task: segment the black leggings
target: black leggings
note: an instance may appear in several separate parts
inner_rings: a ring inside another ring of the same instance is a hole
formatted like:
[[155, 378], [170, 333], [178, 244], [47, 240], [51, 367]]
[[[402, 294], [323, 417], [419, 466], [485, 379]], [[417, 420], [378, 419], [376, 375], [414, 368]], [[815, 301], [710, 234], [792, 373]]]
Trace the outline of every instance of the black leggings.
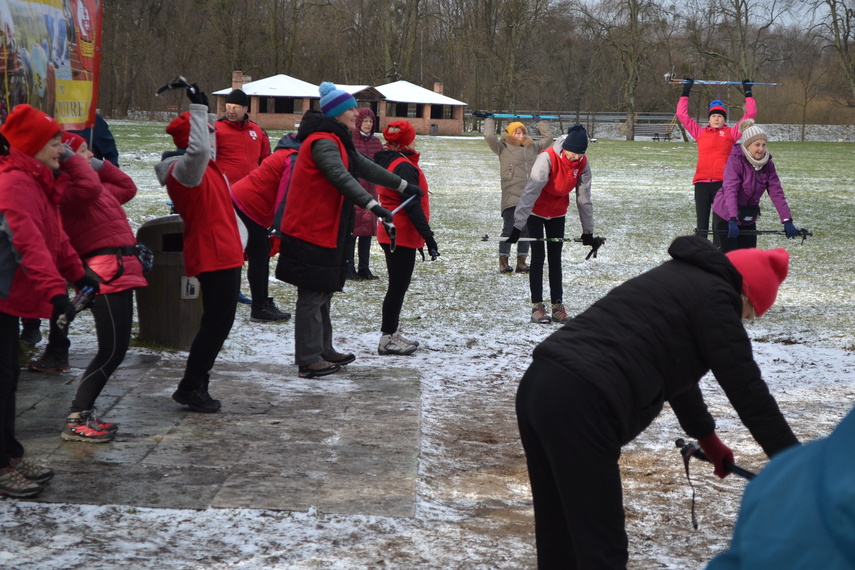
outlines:
[[10, 459], [22, 457], [25, 449], [15, 437], [16, 405], [16, 392], [20, 370], [19, 355], [19, 317], [0, 312], [0, 468], [8, 467]]
[[739, 236], [735, 239], [727, 237], [729, 221], [722, 218], [714, 213], [713, 218], [714, 229], [719, 232], [720, 248], [723, 253], [739, 249], [752, 248], [756, 248], [757, 242], [757, 235], [745, 235], [749, 231], [756, 231], [756, 223], [748, 225], [739, 225], [740, 232]]
[[[543, 282], [544, 260], [548, 261], [549, 267], [549, 281], [551, 304], [563, 303], [563, 278], [561, 258], [563, 241], [545, 242], [534, 240], [531, 244], [531, 259], [529, 277], [532, 303], [543, 303]], [[565, 216], [547, 219], [534, 215], [530, 215], [527, 222], [528, 233], [531, 238], [543, 238], [545, 233], [546, 238], [564, 238]]]
[[522, 378], [516, 397], [516, 411], [521, 439], [525, 452], [533, 500], [538, 568], [563, 569], [589, 568], [625, 570], [628, 558], [628, 548], [619, 464], [621, 450], [618, 420], [596, 384], [597, 378], [582, 378], [556, 365], [536, 358]]
[[714, 182], [699, 182], [694, 184], [694, 196], [696, 212], [696, 229], [699, 230], [698, 235], [706, 236], [705, 232], [709, 230], [711, 209], [716, 194], [722, 186], [722, 181]]
[[383, 303], [381, 330], [382, 334], [394, 334], [398, 329], [400, 315], [406, 293], [410, 284], [415, 265], [416, 249], [398, 245], [393, 253], [388, 244], [380, 243], [385, 254], [389, 283]]
[[252, 306], [256, 308], [262, 308], [268, 300], [269, 280], [269, 265], [271, 248], [267, 229], [257, 223], [236, 208], [238, 216], [243, 222], [246, 227], [248, 236], [245, 251], [247, 259], [247, 279], [249, 283]]
[[233, 325], [238, 297], [241, 273], [240, 266], [229, 269], [202, 273], [197, 276], [201, 288], [203, 311], [199, 330], [192, 342], [188, 357], [184, 376], [177, 387], [181, 390], [190, 391], [202, 388], [208, 390], [211, 369]]
[[133, 288], [123, 291], [96, 296], [91, 310], [94, 317], [99, 350], [84, 372], [70, 409], [71, 413], [90, 410], [112, 374], [125, 358], [130, 341], [133, 318]]

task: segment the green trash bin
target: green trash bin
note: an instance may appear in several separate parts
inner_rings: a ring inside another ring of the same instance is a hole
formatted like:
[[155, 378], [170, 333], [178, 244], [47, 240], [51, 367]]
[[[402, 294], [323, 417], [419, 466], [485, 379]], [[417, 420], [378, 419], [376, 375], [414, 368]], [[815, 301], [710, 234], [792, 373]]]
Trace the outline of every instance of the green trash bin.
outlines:
[[151, 248], [154, 258], [153, 267], [147, 275], [148, 286], [136, 289], [136, 295], [140, 340], [182, 350], [188, 350], [199, 328], [202, 314], [202, 306], [199, 282], [195, 277], [187, 277], [185, 273], [183, 250], [183, 237], [184, 223], [179, 215], [174, 214], [146, 222], [137, 231], [137, 240]]

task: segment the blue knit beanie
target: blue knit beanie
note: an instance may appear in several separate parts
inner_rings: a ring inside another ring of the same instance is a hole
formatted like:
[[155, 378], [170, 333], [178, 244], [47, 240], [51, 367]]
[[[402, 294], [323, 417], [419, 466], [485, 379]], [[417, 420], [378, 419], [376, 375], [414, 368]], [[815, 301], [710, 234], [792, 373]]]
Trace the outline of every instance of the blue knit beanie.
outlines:
[[324, 115], [331, 118], [336, 118], [349, 109], [357, 106], [357, 102], [351, 94], [339, 89], [331, 82], [322, 82], [319, 87], [319, 91], [321, 96], [320, 101], [321, 110]]
[[713, 114], [719, 114], [723, 116], [726, 121], [727, 117], [727, 109], [723, 102], [717, 99], [710, 102], [708, 116], [711, 116]]

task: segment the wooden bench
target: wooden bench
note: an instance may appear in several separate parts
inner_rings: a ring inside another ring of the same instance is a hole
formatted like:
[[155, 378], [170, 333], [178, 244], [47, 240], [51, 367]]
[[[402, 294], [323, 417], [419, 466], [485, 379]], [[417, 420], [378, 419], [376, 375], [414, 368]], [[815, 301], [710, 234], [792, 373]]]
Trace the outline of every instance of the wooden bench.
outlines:
[[654, 141], [658, 141], [662, 140], [667, 141], [671, 141], [672, 137], [672, 133], [676, 125], [672, 122], [670, 123], [634, 123], [634, 136], [648, 136], [652, 137]]

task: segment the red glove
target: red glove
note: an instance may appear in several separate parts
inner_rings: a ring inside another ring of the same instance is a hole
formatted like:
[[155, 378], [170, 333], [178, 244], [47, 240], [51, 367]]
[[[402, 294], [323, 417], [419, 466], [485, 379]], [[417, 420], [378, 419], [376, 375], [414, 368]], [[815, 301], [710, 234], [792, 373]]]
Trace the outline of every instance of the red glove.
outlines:
[[715, 466], [714, 472], [719, 478], [724, 478], [731, 472], [725, 465], [726, 463], [731, 465], [734, 464], [734, 456], [732, 450], [722, 443], [714, 431], [713, 434], [705, 438], [698, 439], [698, 441], [702, 449]]

